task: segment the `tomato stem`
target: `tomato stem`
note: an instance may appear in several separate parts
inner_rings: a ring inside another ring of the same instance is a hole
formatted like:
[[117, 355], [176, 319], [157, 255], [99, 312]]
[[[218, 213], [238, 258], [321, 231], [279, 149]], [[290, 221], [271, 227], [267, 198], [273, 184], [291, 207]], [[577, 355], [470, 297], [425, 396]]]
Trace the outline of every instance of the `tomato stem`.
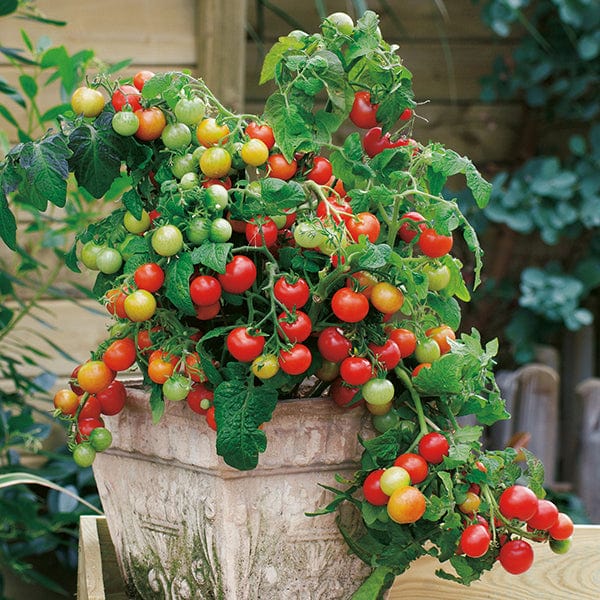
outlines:
[[416, 412], [420, 430], [420, 436], [427, 434], [429, 430], [426, 423], [425, 416], [421, 399], [413, 384], [409, 374], [401, 367], [396, 367], [394, 371], [399, 378], [408, 390], [413, 401]]

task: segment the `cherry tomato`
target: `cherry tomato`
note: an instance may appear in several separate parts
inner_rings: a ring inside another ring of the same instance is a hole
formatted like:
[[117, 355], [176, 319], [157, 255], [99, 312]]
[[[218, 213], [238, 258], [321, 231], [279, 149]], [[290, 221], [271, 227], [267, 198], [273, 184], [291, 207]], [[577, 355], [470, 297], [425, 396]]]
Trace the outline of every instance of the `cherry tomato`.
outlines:
[[149, 263], [145, 263], [137, 268], [134, 273], [134, 280], [139, 289], [145, 290], [149, 292], [157, 292], [162, 286], [165, 279], [165, 274], [162, 268], [156, 263], [153, 262]]
[[409, 141], [403, 138], [393, 141], [392, 140], [389, 132], [383, 134], [381, 127], [373, 127], [363, 136], [363, 147], [368, 156], [372, 158], [386, 149], [399, 147], [408, 145]]
[[71, 389], [61, 389], [56, 392], [53, 399], [54, 407], [58, 410], [60, 410], [63, 415], [74, 416], [79, 405], [79, 396]]
[[327, 17], [327, 21], [337, 29], [341, 33], [345, 35], [349, 35], [353, 33], [354, 27], [354, 23], [351, 17], [347, 13], [343, 12], [334, 12]]
[[117, 272], [121, 269], [123, 262], [122, 256], [116, 248], [107, 247], [103, 247], [98, 253], [96, 257], [96, 262], [99, 272], [106, 274], [113, 274]]
[[189, 407], [195, 412], [199, 414], [205, 414], [212, 404], [214, 397], [214, 392], [209, 389], [202, 383], [193, 383], [190, 391], [187, 396], [186, 400]]
[[125, 84], [119, 87], [114, 91], [111, 98], [111, 102], [116, 112], [122, 111], [124, 107], [128, 106], [134, 113], [142, 108], [141, 105], [141, 95], [139, 90], [133, 86]]
[[254, 219], [247, 223], [245, 229], [245, 235], [249, 244], [256, 247], [266, 245], [268, 248], [274, 246], [277, 241], [278, 233], [277, 225], [275, 223], [270, 217], [258, 217], [256, 220]]
[[133, 83], [136, 88], [141, 91], [148, 80], [152, 78], [155, 74], [154, 72], [147, 70], [141, 70], [134, 75], [133, 79]]
[[499, 509], [502, 515], [507, 519], [518, 519], [522, 521], [527, 521], [533, 517], [538, 507], [538, 498], [531, 489], [521, 485], [512, 485], [501, 493], [498, 503]]
[[312, 360], [312, 355], [308, 347], [300, 343], [297, 343], [288, 350], [281, 350], [278, 359], [281, 370], [290, 375], [299, 375], [307, 371], [311, 364]]
[[296, 224], [293, 235], [296, 243], [299, 247], [310, 249], [319, 247], [322, 244], [327, 240], [325, 233], [322, 228], [317, 227], [313, 222], [304, 222], [304, 221]]
[[218, 179], [227, 175], [232, 165], [232, 161], [230, 153], [224, 148], [216, 146], [207, 148], [200, 158], [200, 168], [202, 172], [206, 177]]
[[410, 330], [402, 328], [394, 328], [389, 331], [389, 337], [398, 345], [402, 358], [405, 358], [409, 356], [415, 351], [417, 342], [415, 334]]
[[198, 125], [196, 129], [196, 134], [198, 142], [202, 145], [208, 148], [208, 147], [213, 146], [225, 138], [229, 133], [229, 127], [224, 124], [219, 125], [214, 118], [204, 118]]
[[424, 217], [419, 213], [415, 211], [405, 213], [401, 217], [401, 221], [404, 221], [398, 231], [398, 235], [405, 243], [410, 243], [418, 233], [424, 231], [427, 227], [427, 223]]
[[415, 357], [419, 363], [431, 363], [440, 358], [441, 354], [440, 348], [436, 341], [432, 339], [425, 339], [417, 343], [415, 351]]
[[230, 354], [240, 362], [251, 362], [262, 353], [265, 343], [265, 338], [261, 335], [249, 335], [247, 327], [237, 327], [230, 332], [227, 337], [226, 344]]
[[106, 388], [96, 393], [96, 397], [100, 404], [102, 414], [110, 416], [115, 415], [122, 411], [126, 403], [127, 396], [126, 389], [123, 383], [114, 379]]
[[199, 244], [210, 238], [210, 226], [211, 222], [207, 219], [202, 217], [193, 217], [188, 223], [186, 231], [186, 236], [189, 241], [194, 244]]
[[175, 369], [175, 364], [166, 356], [160, 351], [158, 351], [160, 354], [154, 358], [150, 357], [148, 367], [148, 376], [154, 383], [162, 384], [172, 375]]
[[339, 364], [323, 359], [321, 365], [315, 374], [320, 380], [327, 382], [333, 382], [339, 375]]
[[209, 320], [217, 316], [219, 312], [221, 307], [220, 302], [215, 303], [210, 305], [204, 306], [196, 306], [196, 317], [200, 320]]
[[365, 500], [371, 504], [377, 506], [382, 506], [386, 505], [389, 499], [388, 495], [382, 491], [380, 484], [381, 477], [385, 471], [384, 469], [378, 469], [371, 472], [365, 479], [362, 487]]
[[165, 125], [160, 137], [166, 148], [173, 150], [182, 150], [186, 148], [190, 145], [192, 137], [191, 131], [189, 127], [183, 123], [177, 122]]
[[307, 174], [307, 179], [311, 180], [320, 185], [326, 185], [332, 176], [332, 166], [330, 162], [326, 157], [316, 156], [313, 160], [313, 165], [311, 169]]
[[417, 376], [421, 370], [431, 367], [431, 363], [427, 362], [423, 362], [425, 363], [421, 363], [414, 368], [411, 373], [412, 378], [418, 377]]
[[527, 541], [521, 539], [519, 540], [510, 540], [501, 547], [499, 555], [499, 561], [505, 570], [512, 574], [520, 574], [525, 572], [530, 568], [533, 563], [534, 557], [533, 549]]
[[218, 280], [214, 277], [207, 275], [200, 275], [192, 280], [190, 284], [190, 296], [195, 305], [206, 306], [217, 303], [221, 298], [222, 288]]
[[399, 363], [402, 357], [400, 350], [396, 342], [391, 339], [389, 339], [382, 345], [369, 344], [368, 347], [374, 355], [376, 359], [385, 370], [390, 370], [396, 367]]
[[361, 386], [374, 377], [374, 373], [372, 365], [370, 361], [363, 357], [351, 356], [344, 359], [340, 365], [340, 375], [344, 382], [352, 386]]
[[178, 121], [189, 126], [196, 125], [202, 120], [205, 114], [205, 105], [201, 98], [195, 96], [191, 98], [180, 98], [174, 108], [174, 114]]
[[443, 461], [443, 457], [448, 455], [449, 451], [449, 444], [445, 436], [437, 432], [430, 432], [422, 437], [418, 445], [418, 452], [428, 463], [435, 464], [439, 464]]
[[355, 93], [353, 105], [349, 116], [352, 122], [358, 127], [365, 129], [369, 129], [377, 126], [377, 120], [376, 116], [379, 105], [371, 103], [370, 92], [366, 91], [359, 91]]
[[269, 148], [261, 139], [250, 139], [248, 142], [244, 143], [240, 151], [240, 155], [243, 161], [248, 165], [255, 167], [263, 165], [267, 160], [269, 156]]
[[433, 258], [439, 258], [449, 253], [453, 245], [453, 239], [452, 235], [446, 236], [438, 234], [433, 228], [427, 228], [422, 231], [417, 243], [422, 252], [427, 256]]
[[253, 360], [251, 367], [252, 373], [261, 380], [266, 380], [270, 379], [276, 375], [280, 368], [277, 355], [272, 354], [262, 354]]
[[174, 225], [168, 224], [157, 228], [152, 235], [151, 242], [153, 248], [159, 255], [168, 257], [176, 254], [183, 249], [183, 236], [180, 229]]
[[185, 356], [184, 369], [187, 376], [195, 382], [203, 382], [207, 379], [201, 365], [201, 360], [198, 352], [191, 352]]
[[122, 136], [131, 136], [135, 134], [139, 127], [139, 119], [132, 111], [123, 111], [121, 112], [116, 112], [111, 121], [112, 129], [118, 134]]
[[85, 442], [83, 443], [78, 443], [73, 450], [73, 460], [79, 467], [84, 468], [91, 466], [95, 460], [96, 452], [94, 448], [91, 443]]
[[353, 211], [350, 203], [343, 198], [338, 198], [334, 196], [330, 196], [328, 199], [320, 201], [317, 206], [316, 215], [323, 221], [331, 220], [333, 223], [338, 224], [343, 221], [348, 222], [352, 217]]
[[209, 239], [214, 242], [224, 242], [228, 241], [231, 237], [233, 232], [231, 224], [226, 218], [218, 217], [212, 220], [210, 224], [209, 235]]
[[270, 177], [281, 179], [286, 181], [294, 177], [297, 171], [297, 161], [294, 159], [289, 163], [282, 154], [277, 153], [269, 156], [268, 160], [269, 170], [268, 172]]
[[574, 530], [574, 526], [573, 522], [569, 516], [564, 513], [559, 512], [557, 520], [548, 531], [551, 537], [556, 540], [565, 540], [571, 537]]
[[191, 388], [192, 382], [188, 377], [180, 374], [172, 374], [163, 384], [162, 391], [165, 399], [174, 402], [185, 400]]
[[468, 491], [465, 496], [465, 499], [458, 506], [459, 510], [464, 514], [471, 515], [475, 513], [479, 508], [481, 501], [480, 496], [476, 493], [472, 491]]
[[252, 286], [256, 279], [257, 274], [257, 270], [253, 261], [247, 257], [242, 255], [236, 255], [226, 266], [226, 274], [218, 274], [218, 278], [224, 291], [231, 293], [240, 294], [246, 291]]
[[104, 389], [113, 381], [115, 374], [103, 361], [95, 360], [91, 360], [80, 366], [77, 375], [77, 384], [83, 391], [94, 394]]
[[359, 241], [360, 235], [366, 235], [371, 243], [375, 243], [379, 236], [381, 228], [380, 222], [374, 214], [367, 212], [361, 212], [354, 217], [346, 220], [346, 226], [351, 236], [354, 241]]
[[275, 145], [275, 140], [272, 128], [268, 125], [264, 124], [260, 125], [254, 122], [250, 122], [247, 126], [245, 131], [248, 136], [253, 139], [258, 139], [265, 143], [265, 144], [269, 150]]
[[450, 282], [451, 278], [450, 269], [445, 265], [440, 265], [436, 266], [432, 265], [424, 265], [423, 270], [427, 276], [428, 284], [428, 289], [432, 291], [440, 291], [446, 288]]
[[280, 277], [275, 283], [273, 290], [275, 298], [290, 311], [303, 307], [308, 302], [310, 295], [310, 290], [308, 284], [303, 278], [299, 278], [293, 283], [289, 283], [286, 277]]
[[145, 290], [136, 290], [125, 298], [124, 304], [124, 308], [128, 318], [132, 321], [137, 322], [145, 321], [149, 319], [155, 314], [157, 305], [155, 297], [149, 292]]
[[318, 348], [323, 358], [332, 362], [340, 362], [348, 356], [352, 350], [352, 343], [344, 335], [342, 329], [331, 326], [322, 330], [318, 338]]
[[355, 398], [358, 393], [360, 388], [346, 385], [341, 378], [336, 378], [330, 386], [330, 396], [337, 405], [341, 407], [345, 407], [350, 409], [355, 408], [364, 404], [364, 400], [355, 401]]
[[392, 401], [394, 396], [395, 391], [393, 383], [387, 379], [376, 378], [368, 380], [362, 387], [362, 394], [364, 399], [367, 404], [378, 405], [384, 405]]
[[104, 352], [102, 359], [107, 366], [113, 371], [121, 371], [129, 369], [135, 362], [136, 358], [136, 348], [134, 340], [128, 336], [124, 338], [113, 341]]
[[538, 499], [538, 503], [536, 511], [532, 517], [526, 523], [533, 529], [541, 530], [545, 531], [550, 529], [554, 525], [555, 525], [558, 519], [559, 513], [558, 509], [554, 503], [545, 499]]
[[142, 141], [152, 141], [158, 139], [161, 135], [166, 125], [166, 119], [164, 113], [157, 107], [149, 107], [151, 108], [135, 110], [135, 114], [139, 121], [139, 127], [135, 134], [136, 138]]
[[369, 309], [369, 300], [363, 295], [347, 287], [343, 287], [335, 292], [331, 301], [331, 307], [335, 315], [342, 321], [351, 323], [362, 321], [368, 313]]
[[396, 458], [393, 465], [402, 467], [409, 473], [411, 484], [418, 484], [425, 480], [428, 474], [428, 465], [425, 459], [420, 455], [412, 453], [404, 453]]
[[418, 488], [411, 486], [397, 488], [391, 495], [387, 505], [387, 511], [390, 518], [395, 522], [401, 524], [405, 524], [414, 523], [422, 517], [426, 509], [426, 503], [425, 496]]
[[460, 540], [460, 547], [465, 554], [472, 558], [478, 558], [484, 556], [488, 551], [491, 540], [490, 532], [483, 524], [474, 524], [466, 527], [464, 531], [462, 532]]
[[426, 331], [427, 338], [434, 340], [438, 346], [442, 355], [445, 354], [452, 349], [448, 340], [457, 340], [454, 332], [448, 325], [442, 325], [437, 327], [431, 328]]
[[119, 289], [112, 289], [107, 291], [105, 295], [106, 301], [106, 305], [108, 312], [122, 319], [126, 319], [127, 317], [124, 306], [124, 302], [128, 295]]
[[217, 431], [217, 425], [215, 415], [215, 409], [214, 405], [211, 405], [208, 409], [205, 414], [205, 419], [207, 424], [213, 431]]
[[312, 323], [309, 317], [305, 312], [298, 310], [289, 317], [287, 313], [283, 312], [278, 316], [278, 330], [279, 336], [293, 343], [302, 342], [306, 340], [310, 335], [312, 331]]
[[111, 446], [112, 442], [112, 435], [110, 431], [104, 427], [97, 427], [91, 431], [89, 438], [89, 442], [93, 448], [97, 452], [103, 452]]
[[396, 489], [408, 486], [410, 483], [410, 477], [408, 473], [404, 468], [395, 465], [386, 469], [382, 475], [380, 481], [381, 490], [390, 497]]
[[388, 282], [379, 282], [372, 287], [370, 299], [371, 303], [376, 309], [385, 314], [392, 314], [400, 310], [404, 302], [404, 295], [400, 289]]
[[95, 89], [83, 86], [76, 89], [72, 95], [71, 100], [71, 107], [76, 114], [81, 114], [85, 117], [96, 117], [102, 112], [105, 102], [104, 98], [101, 92]]

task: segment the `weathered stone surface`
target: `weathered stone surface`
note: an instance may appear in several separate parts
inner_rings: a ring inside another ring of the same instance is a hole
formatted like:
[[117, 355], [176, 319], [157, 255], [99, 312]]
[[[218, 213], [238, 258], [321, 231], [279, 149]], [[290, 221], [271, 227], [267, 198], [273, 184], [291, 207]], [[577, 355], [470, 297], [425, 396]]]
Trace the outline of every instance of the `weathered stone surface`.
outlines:
[[128, 406], [119, 416], [106, 419], [115, 439], [111, 450], [98, 455], [93, 467], [110, 530], [125, 577], [142, 598], [256, 600], [339, 600], [348, 598], [370, 570], [354, 556], [350, 556], [332, 516], [308, 517], [304, 514], [325, 506], [330, 495], [317, 484], [335, 485], [334, 474], [351, 475], [361, 452], [356, 433], [366, 434], [366, 420], [361, 410], [343, 410], [327, 399], [280, 402], [272, 421], [264, 425], [269, 444], [255, 471], [239, 472], [227, 466], [215, 452], [215, 433], [183, 403], [170, 403], [160, 424], [152, 425], [146, 396], [141, 390], [129, 390]]

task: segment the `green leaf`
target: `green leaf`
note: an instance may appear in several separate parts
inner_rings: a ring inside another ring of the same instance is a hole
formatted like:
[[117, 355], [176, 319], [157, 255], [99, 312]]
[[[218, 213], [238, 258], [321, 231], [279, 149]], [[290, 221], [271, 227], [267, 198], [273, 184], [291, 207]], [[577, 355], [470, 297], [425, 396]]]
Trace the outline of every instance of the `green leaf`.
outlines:
[[288, 209], [295, 208], [306, 200], [305, 194], [301, 185], [295, 181], [286, 182], [276, 178], [265, 178], [260, 180], [261, 188], [261, 197], [267, 206], [272, 208], [273, 212], [266, 214], [276, 214], [277, 211], [281, 211]]
[[446, 297], [430, 292], [427, 299], [427, 303], [431, 309], [435, 311], [439, 316], [442, 322], [455, 331], [459, 328], [461, 320], [461, 313], [460, 306], [454, 297]]
[[71, 153], [63, 137], [59, 134], [54, 134], [42, 139], [38, 142], [28, 142], [22, 146], [19, 158], [19, 165], [25, 171], [19, 191], [20, 197], [42, 212], [47, 208], [48, 201], [59, 207], [64, 206], [66, 201], [67, 179], [69, 175], [69, 168], [68, 161]]
[[414, 379], [415, 385], [421, 393], [425, 395], [438, 396], [442, 394], [458, 394], [463, 390], [462, 379], [462, 365], [464, 361], [464, 357], [450, 353], [444, 355], [439, 359], [433, 362], [430, 368], [421, 369], [418, 374]]
[[7, 246], [12, 250], [16, 250], [16, 231], [17, 227], [15, 218], [9, 207], [5, 196], [2, 192], [0, 195], [0, 236]]
[[162, 392], [162, 387], [160, 384], [152, 383], [151, 388], [150, 401], [150, 405], [152, 416], [152, 420], [154, 424], [157, 424], [161, 419], [164, 413], [165, 407], [165, 403]]
[[277, 391], [267, 386], [255, 387], [247, 387], [243, 381], [235, 380], [223, 382], [216, 387], [214, 396], [215, 416], [217, 424], [217, 453], [231, 466], [240, 470], [250, 470], [256, 467], [258, 463], [258, 455], [266, 449], [267, 442], [265, 434], [259, 427], [262, 423], [270, 420], [278, 399]]
[[[26, 108], [26, 102], [22, 96], [16, 88], [11, 85], [2, 77], [0, 77], [0, 94], [3, 94], [10, 98], [13, 101], [18, 104], [23, 108]], [[6, 53], [5, 51], [2, 53]]]
[[141, 197], [135, 189], [129, 189], [122, 197], [122, 203], [133, 216], [135, 219], [140, 220], [142, 217], [142, 213], [144, 208], [144, 204]]
[[384, 131], [389, 130], [396, 122], [405, 109], [414, 107], [413, 94], [410, 79], [402, 79], [392, 93], [388, 93], [382, 98], [377, 111], [377, 120], [381, 125]]
[[273, 45], [265, 57], [263, 63], [259, 83], [261, 85], [269, 81], [275, 77], [276, 70], [277, 66], [286, 54], [291, 53], [291, 51], [298, 50], [303, 48], [303, 43], [294, 37], [288, 36], [286, 37], [280, 37], [278, 42]]
[[528, 485], [536, 495], [539, 498], [545, 498], [544, 480], [545, 472], [543, 463], [531, 452], [524, 447], [522, 450], [526, 460], [526, 475], [528, 478]]
[[229, 252], [234, 244], [230, 243], [212, 242], [206, 241], [200, 246], [194, 249], [191, 253], [191, 261], [193, 265], [200, 264], [223, 275], [226, 271], [226, 265], [228, 261]]
[[190, 253], [183, 253], [176, 259], [169, 262], [165, 271], [165, 282], [166, 296], [173, 304], [178, 309], [186, 315], [193, 316], [196, 312], [190, 296], [189, 284], [190, 278], [194, 271], [193, 261]]
[[[387, 264], [392, 252], [391, 247], [386, 244], [373, 244], [367, 240], [365, 236], [364, 240], [366, 245], [365, 250], [361, 253], [357, 262], [357, 267], [364, 268], [375, 269], [384, 267]], [[348, 250], [350, 253], [350, 248]]]
[[110, 188], [113, 181], [119, 177], [121, 168], [123, 149], [121, 139], [108, 124], [111, 117], [110, 113], [104, 113], [93, 122], [96, 127], [85, 123], [76, 128], [69, 136], [69, 147], [73, 153], [69, 163], [79, 184], [92, 194], [96, 198], [102, 197]]
[[36, 96], [38, 91], [38, 87], [37, 83], [35, 79], [29, 75], [24, 74], [19, 77], [19, 82], [23, 90], [28, 98], [32, 99]]
[[0, 0], [0, 16], [5, 16], [11, 14], [17, 10], [19, 4], [18, 0]]

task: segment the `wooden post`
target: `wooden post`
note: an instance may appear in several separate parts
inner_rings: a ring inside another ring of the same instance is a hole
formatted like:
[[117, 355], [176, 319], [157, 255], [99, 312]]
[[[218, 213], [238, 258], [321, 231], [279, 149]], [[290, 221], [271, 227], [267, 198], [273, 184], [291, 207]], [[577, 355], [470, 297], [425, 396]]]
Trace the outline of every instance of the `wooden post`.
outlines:
[[247, 0], [197, 0], [196, 5], [196, 37], [197, 75], [203, 79], [216, 96], [227, 107], [239, 112], [243, 109], [245, 89]]
[[577, 402], [582, 408], [582, 419], [577, 425], [580, 430], [577, 467], [575, 475], [577, 479], [577, 491], [583, 502], [591, 522], [600, 524], [600, 379], [594, 378], [582, 382], [576, 389]]

